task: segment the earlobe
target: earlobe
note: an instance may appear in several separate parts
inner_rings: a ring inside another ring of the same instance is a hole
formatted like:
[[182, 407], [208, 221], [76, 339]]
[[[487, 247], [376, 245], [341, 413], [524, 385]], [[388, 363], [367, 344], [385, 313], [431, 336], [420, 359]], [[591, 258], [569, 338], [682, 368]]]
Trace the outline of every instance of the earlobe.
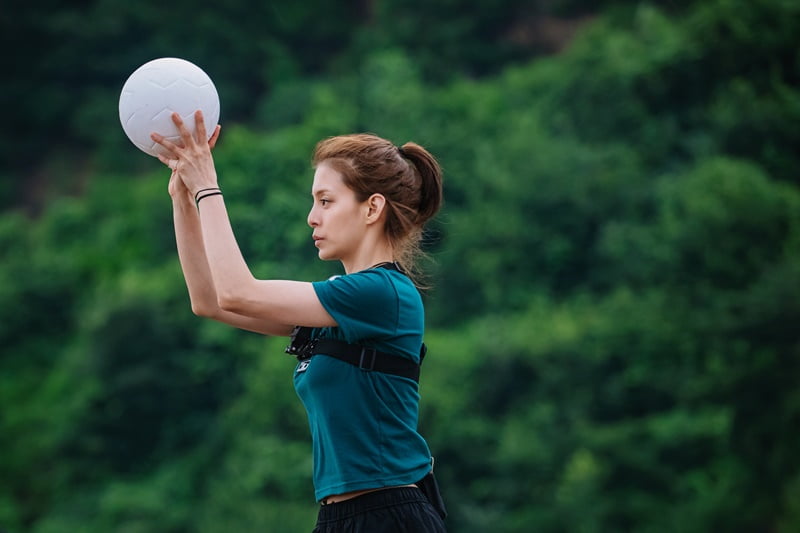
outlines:
[[368, 224], [374, 223], [380, 219], [385, 207], [386, 201], [384, 196], [376, 193], [369, 197], [367, 201], [368, 208], [367, 219]]

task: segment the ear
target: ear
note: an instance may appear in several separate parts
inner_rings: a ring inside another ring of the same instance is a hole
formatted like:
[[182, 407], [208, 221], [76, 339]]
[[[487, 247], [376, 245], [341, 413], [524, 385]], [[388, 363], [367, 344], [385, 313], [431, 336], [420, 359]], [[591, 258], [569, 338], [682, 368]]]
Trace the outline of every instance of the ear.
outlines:
[[367, 224], [372, 224], [380, 220], [386, 205], [386, 200], [383, 195], [376, 193], [370, 196], [366, 201], [366, 205], [368, 209], [367, 214]]

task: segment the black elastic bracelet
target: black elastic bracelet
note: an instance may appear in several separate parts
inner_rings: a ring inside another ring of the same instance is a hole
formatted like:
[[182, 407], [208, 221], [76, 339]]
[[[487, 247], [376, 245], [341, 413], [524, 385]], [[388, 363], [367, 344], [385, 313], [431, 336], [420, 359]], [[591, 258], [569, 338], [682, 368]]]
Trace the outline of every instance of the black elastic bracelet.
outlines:
[[199, 208], [199, 201], [203, 199], [211, 196], [222, 195], [222, 192], [218, 190], [217, 192], [212, 192], [199, 197], [196, 201], [196, 204]]
[[195, 200], [195, 203], [199, 201], [198, 197], [202, 192], [209, 191], [222, 191], [218, 188], [206, 188], [197, 191], [194, 196]]

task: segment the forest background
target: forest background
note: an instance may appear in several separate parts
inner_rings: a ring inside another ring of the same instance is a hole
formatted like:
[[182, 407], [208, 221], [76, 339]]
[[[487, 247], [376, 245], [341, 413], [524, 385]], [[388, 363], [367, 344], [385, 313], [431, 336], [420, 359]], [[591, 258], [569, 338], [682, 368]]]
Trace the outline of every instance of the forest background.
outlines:
[[318, 139], [346, 132], [371, 131], [399, 143], [416, 140], [437, 155], [445, 170], [446, 206], [426, 235], [432, 289], [426, 293], [428, 357], [422, 371], [421, 429], [434, 453], [454, 532], [800, 531], [800, 3], [793, 0], [674, 0], [670, 1], [492, 0], [231, 1], [199, 6], [195, 2], [7, 1], [0, 16], [7, 51], [0, 57], [4, 114], [0, 162], [0, 529], [9, 532], [128, 532], [311, 531], [315, 518], [308, 425], [291, 383], [293, 360], [282, 353], [286, 341], [238, 331], [192, 316], [176, 256], [165, 168], [127, 142], [118, 122], [117, 103], [122, 83], [135, 68], [154, 57], [181, 56], [203, 67], [214, 79], [221, 97], [223, 131], [215, 156], [235, 232], [256, 276], [321, 280], [340, 269], [316, 260], [305, 217], [310, 205], [310, 152]]

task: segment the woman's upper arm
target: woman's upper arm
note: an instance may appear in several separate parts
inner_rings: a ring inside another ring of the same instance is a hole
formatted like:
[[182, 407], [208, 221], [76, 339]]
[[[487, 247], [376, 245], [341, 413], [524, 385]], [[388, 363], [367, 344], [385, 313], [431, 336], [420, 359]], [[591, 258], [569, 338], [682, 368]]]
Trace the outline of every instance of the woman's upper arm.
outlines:
[[308, 282], [281, 280], [254, 280], [230, 294], [218, 294], [218, 301], [222, 311], [276, 326], [283, 331], [288, 329], [287, 336], [295, 325], [314, 327], [337, 326], [336, 322], [323, 306], [312, 284]]
[[227, 311], [217, 307], [213, 312], [195, 312], [200, 316], [218, 321], [237, 328], [265, 335], [274, 336], [290, 336], [295, 326], [272, 322], [261, 319], [250, 317]]

